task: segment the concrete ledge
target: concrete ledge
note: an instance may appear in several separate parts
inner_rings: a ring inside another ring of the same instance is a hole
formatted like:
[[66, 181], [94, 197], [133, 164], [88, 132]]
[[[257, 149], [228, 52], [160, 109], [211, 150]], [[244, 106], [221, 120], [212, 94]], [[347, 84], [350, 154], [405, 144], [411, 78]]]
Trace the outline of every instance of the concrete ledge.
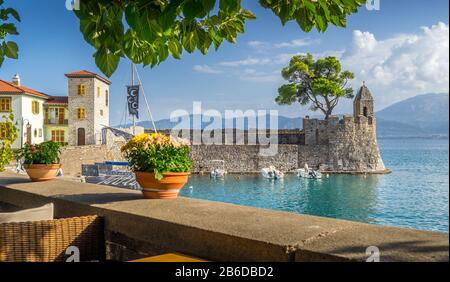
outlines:
[[143, 200], [139, 192], [110, 187], [58, 180], [45, 183], [32, 183], [26, 178], [12, 174], [0, 173], [0, 201], [24, 208], [35, 207], [52, 201], [55, 205], [56, 217], [66, 217], [95, 214], [105, 217], [105, 231], [109, 259], [127, 260], [170, 252], [178, 252], [215, 261], [346, 261], [350, 260], [363, 261], [368, 258], [365, 252], [368, 246], [379, 246], [382, 261], [449, 261], [449, 234], [371, 225], [346, 221], [281, 212], [228, 204], [183, 198], [171, 201]]

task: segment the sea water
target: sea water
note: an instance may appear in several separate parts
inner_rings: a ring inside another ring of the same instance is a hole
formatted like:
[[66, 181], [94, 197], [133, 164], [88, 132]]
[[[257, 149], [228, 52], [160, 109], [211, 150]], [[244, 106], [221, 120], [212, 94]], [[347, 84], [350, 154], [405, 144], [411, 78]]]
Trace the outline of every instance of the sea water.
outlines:
[[303, 214], [313, 215], [357, 221], [376, 224], [406, 227], [447, 232], [449, 231], [449, 139], [416, 139], [407, 138], [403, 139], [382, 139], [378, 141], [386, 167], [393, 171], [388, 175], [371, 175], [365, 176], [337, 175], [319, 180], [304, 179], [291, 175], [286, 176], [284, 180], [267, 180], [258, 175], [227, 175], [224, 180], [213, 180], [208, 176], [192, 176], [189, 182], [181, 192], [181, 196], [224, 202]]

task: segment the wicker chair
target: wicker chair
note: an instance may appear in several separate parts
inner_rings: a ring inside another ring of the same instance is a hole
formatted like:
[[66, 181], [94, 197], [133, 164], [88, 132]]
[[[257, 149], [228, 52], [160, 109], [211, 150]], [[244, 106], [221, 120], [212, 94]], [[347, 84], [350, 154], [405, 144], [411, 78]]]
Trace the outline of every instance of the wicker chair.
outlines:
[[67, 260], [66, 250], [72, 246], [79, 248], [81, 261], [105, 261], [105, 246], [103, 220], [97, 216], [87, 216], [81, 217], [32, 222], [0, 224], [0, 262], [63, 262]]

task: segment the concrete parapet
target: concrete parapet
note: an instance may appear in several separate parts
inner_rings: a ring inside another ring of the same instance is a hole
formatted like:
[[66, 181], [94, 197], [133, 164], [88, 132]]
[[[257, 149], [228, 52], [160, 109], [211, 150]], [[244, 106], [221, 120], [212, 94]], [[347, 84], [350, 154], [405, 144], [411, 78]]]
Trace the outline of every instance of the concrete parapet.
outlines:
[[274, 262], [315, 261], [365, 261], [368, 257], [365, 250], [373, 245], [379, 248], [382, 261], [449, 261], [449, 234], [400, 228], [379, 226], [347, 221], [268, 210], [236, 205], [183, 198], [171, 201], [163, 200], [144, 200], [139, 192], [117, 188], [57, 180], [44, 183], [31, 183], [27, 178], [6, 173], [0, 173], [0, 201], [12, 205], [24, 208], [32, 208], [52, 201], [55, 205], [55, 217], [69, 217], [96, 214], [105, 218], [105, 232], [109, 259], [123, 261], [171, 252], [177, 252], [214, 261], [245, 261], [249, 262], [268, 261]]

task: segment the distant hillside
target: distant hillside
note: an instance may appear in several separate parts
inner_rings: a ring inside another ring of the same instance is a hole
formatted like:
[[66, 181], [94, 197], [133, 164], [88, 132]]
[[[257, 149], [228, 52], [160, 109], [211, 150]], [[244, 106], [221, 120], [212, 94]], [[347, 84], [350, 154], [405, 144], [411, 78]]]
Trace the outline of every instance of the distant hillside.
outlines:
[[[189, 118], [190, 124], [187, 123], [171, 122], [170, 119], [166, 119], [160, 120], [155, 122], [157, 129], [170, 129], [178, 125], [184, 128], [194, 128], [198, 129], [198, 127], [193, 125], [193, 121], [194, 117], [192, 114]], [[298, 129], [302, 127], [302, 118], [290, 118], [282, 116], [279, 116], [278, 121], [278, 129]], [[226, 120], [222, 122], [221, 128], [227, 128], [226, 124], [232, 124], [236, 127], [242, 129], [248, 129], [249, 125], [247, 119], [244, 123], [244, 126], [237, 126], [235, 122], [231, 123], [231, 120]], [[145, 121], [139, 122], [136, 124], [145, 128], [152, 128], [152, 125], [150, 121]], [[265, 122], [266, 126], [270, 125], [270, 119], [269, 115], [265, 116], [260, 116], [257, 120], [262, 118], [263, 120], [265, 117]], [[208, 122], [204, 122], [201, 127], [203, 129], [212, 123], [212, 121]]]
[[[423, 94], [394, 104], [377, 113], [376, 112], [378, 130], [378, 136], [383, 137], [406, 137], [436, 135], [449, 135], [449, 94]], [[279, 115], [278, 129], [301, 129], [302, 125], [302, 118], [290, 118]], [[156, 122], [157, 129], [169, 129], [179, 124], [177, 122], [172, 122], [168, 119], [164, 119]], [[181, 124], [180, 126], [184, 128], [194, 128], [198, 129], [198, 127], [193, 127], [193, 117], [191, 114], [190, 119], [190, 124]], [[152, 128], [150, 121], [138, 122], [138, 125], [147, 128]], [[269, 115], [258, 117], [266, 119], [266, 126], [269, 125]], [[203, 129], [211, 123], [211, 122], [201, 124]], [[248, 129], [248, 125], [246, 121], [243, 128]], [[225, 128], [226, 120], [221, 125]], [[242, 129], [242, 125], [237, 127]]]
[[377, 135], [380, 137], [392, 137], [399, 136], [406, 137], [423, 136], [429, 134], [418, 127], [403, 123], [394, 121], [386, 120], [378, 118], [377, 121]]
[[409, 136], [412, 134], [419, 135], [436, 134], [449, 135], [449, 94], [424, 94], [397, 103], [377, 113], [379, 136], [396, 135]]

